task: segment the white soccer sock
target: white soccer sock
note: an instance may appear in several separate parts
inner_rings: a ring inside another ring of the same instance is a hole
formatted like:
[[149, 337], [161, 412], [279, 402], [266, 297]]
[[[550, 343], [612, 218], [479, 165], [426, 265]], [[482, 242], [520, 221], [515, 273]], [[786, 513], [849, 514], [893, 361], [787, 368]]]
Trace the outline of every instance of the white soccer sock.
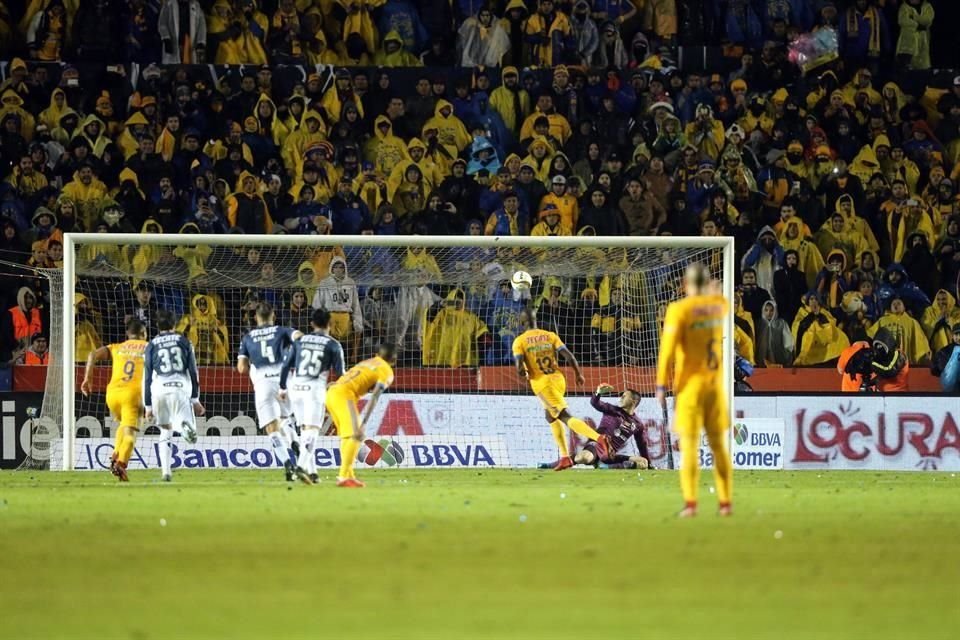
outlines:
[[316, 473], [316, 461], [314, 452], [318, 435], [318, 431], [313, 429], [304, 429], [301, 439], [301, 448], [298, 462], [298, 466], [311, 474]]
[[162, 475], [171, 475], [172, 471], [172, 429], [161, 428], [159, 440], [159, 456]]
[[281, 429], [287, 441], [288, 445], [292, 444], [294, 442], [299, 442], [299, 438], [294, 425], [293, 419], [289, 417], [282, 419], [282, 427]]
[[290, 453], [289, 455], [287, 444], [284, 440], [283, 434], [279, 431], [274, 431], [274, 432], [267, 434], [276, 457], [283, 463], [290, 461]]

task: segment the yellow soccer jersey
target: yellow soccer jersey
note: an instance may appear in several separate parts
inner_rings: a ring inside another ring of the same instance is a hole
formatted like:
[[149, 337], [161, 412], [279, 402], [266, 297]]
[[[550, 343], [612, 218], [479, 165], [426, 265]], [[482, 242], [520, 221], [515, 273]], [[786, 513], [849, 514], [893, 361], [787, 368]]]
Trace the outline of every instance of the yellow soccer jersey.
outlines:
[[128, 388], [139, 392], [142, 383], [144, 351], [147, 343], [141, 340], [128, 340], [124, 342], [108, 346], [112, 360], [112, 375], [107, 388], [113, 389]]
[[337, 380], [331, 388], [341, 388], [349, 391], [359, 398], [368, 393], [379, 383], [386, 387], [391, 386], [394, 380], [394, 374], [391, 365], [378, 356], [359, 362]]
[[671, 361], [674, 366], [673, 391], [677, 395], [689, 384], [694, 381], [704, 386], [720, 386], [722, 372], [722, 341], [724, 322], [729, 311], [727, 301], [720, 295], [704, 295], [690, 297], [670, 304], [665, 316], [657, 370], [657, 385], [666, 387]]
[[558, 363], [558, 352], [566, 346], [557, 334], [549, 331], [538, 329], [531, 329], [518, 336], [513, 343], [512, 350], [514, 357], [523, 359], [529, 380], [533, 382], [545, 376], [556, 374], [562, 374]]

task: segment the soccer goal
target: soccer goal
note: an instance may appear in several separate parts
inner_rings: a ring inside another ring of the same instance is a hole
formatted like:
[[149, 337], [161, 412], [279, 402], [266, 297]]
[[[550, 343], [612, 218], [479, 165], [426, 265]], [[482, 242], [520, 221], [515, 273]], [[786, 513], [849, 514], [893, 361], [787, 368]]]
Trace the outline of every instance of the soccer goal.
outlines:
[[[571, 368], [565, 368], [570, 413], [599, 422], [589, 398], [600, 383], [638, 390], [644, 397], [636, 413], [644, 423], [652, 465], [664, 467], [667, 457], [664, 421], [652, 396], [664, 306], [681, 296], [681, 278], [690, 262], [704, 263], [732, 299], [734, 264], [732, 239], [693, 237], [629, 238], [433, 237], [65, 234], [63, 271], [50, 274], [52, 364], [48, 369], [44, 400], [26, 465], [65, 470], [107, 468], [117, 425], [106, 409], [104, 394], [110, 371], [109, 362], [95, 369], [91, 394], [79, 390], [87, 354], [98, 346], [122, 341], [126, 319], [137, 317], [154, 333], [156, 311], [166, 308], [179, 317], [178, 328], [196, 347], [205, 416], [198, 421], [199, 441], [191, 445], [175, 437], [175, 468], [280, 468], [259, 430], [250, 382], [235, 370], [240, 337], [256, 324], [254, 309], [262, 301], [275, 307], [277, 322], [307, 332], [313, 307], [331, 310], [333, 334], [344, 344], [348, 367], [373, 354], [379, 342], [393, 342], [399, 349], [395, 383], [371, 416], [365, 435], [375, 442], [391, 441], [401, 455], [368, 456], [367, 462], [405, 467], [536, 466], [559, 457], [540, 404], [516, 373], [511, 351], [521, 309], [534, 308], [539, 326], [556, 332], [584, 366], [586, 384], [577, 386]], [[143, 422], [130, 470], [157, 467], [156, 427]], [[319, 468], [334, 468], [339, 462], [338, 439], [330, 437], [316, 449]], [[732, 402], [732, 315], [725, 332], [723, 355]], [[508, 281], [517, 269], [531, 273], [535, 282], [528, 292], [514, 292]]]

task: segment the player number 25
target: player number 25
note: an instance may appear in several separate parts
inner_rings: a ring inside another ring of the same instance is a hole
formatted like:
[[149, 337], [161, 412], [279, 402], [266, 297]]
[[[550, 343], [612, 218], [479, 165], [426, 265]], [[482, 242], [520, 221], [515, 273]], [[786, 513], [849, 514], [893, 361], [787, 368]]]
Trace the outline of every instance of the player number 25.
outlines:
[[303, 350], [300, 355], [300, 360], [297, 369], [297, 375], [303, 377], [314, 377], [319, 375], [322, 364], [322, 352], [318, 350]]

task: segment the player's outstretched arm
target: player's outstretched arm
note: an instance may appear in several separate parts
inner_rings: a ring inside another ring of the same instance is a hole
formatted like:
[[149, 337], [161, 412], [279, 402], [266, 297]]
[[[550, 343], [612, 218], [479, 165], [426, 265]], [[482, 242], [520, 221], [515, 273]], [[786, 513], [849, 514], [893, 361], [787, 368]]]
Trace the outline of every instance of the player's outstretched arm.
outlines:
[[666, 408], [666, 393], [669, 374], [674, 359], [675, 351], [678, 346], [678, 340], [679, 322], [677, 318], [677, 311], [675, 305], [670, 305], [665, 316], [657, 367], [656, 380], [656, 396], [658, 403], [665, 412]]
[[110, 349], [106, 346], [102, 346], [88, 354], [85, 367], [84, 376], [81, 385], [81, 391], [85, 397], [89, 396], [92, 390], [92, 372], [96, 362], [110, 359]]
[[573, 369], [574, 369], [576, 377], [576, 381], [578, 385], [583, 385], [586, 381], [580, 364], [575, 356], [567, 347], [563, 347], [558, 352]]

